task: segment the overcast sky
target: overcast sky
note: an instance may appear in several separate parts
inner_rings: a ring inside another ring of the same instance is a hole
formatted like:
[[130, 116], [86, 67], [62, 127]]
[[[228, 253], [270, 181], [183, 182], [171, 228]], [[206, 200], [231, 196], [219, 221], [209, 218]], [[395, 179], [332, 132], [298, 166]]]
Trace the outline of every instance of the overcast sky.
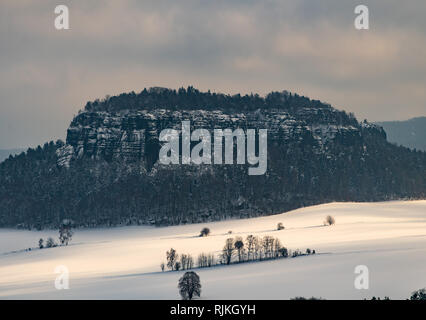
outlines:
[[[159, 86], [174, 88], [191, 85], [200, 89], [233, 94], [256, 92], [263, 95], [273, 90], [288, 90], [330, 103], [338, 109], [354, 112], [359, 120], [402, 120], [426, 114], [426, 0], [381, 0], [371, 1], [335, 0], [263, 1], [243, 0], [155, 1], [133, 0], [123, 1], [51, 0], [0, 0], [0, 148], [35, 146], [49, 140], [64, 139], [67, 127], [75, 114], [90, 100], [133, 90], [139, 93], [144, 87]], [[370, 12], [370, 30], [358, 30], [354, 29], [355, 7], [359, 4], [368, 5]], [[58, 30], [54, 29], [55, 7], [60, 4], [68, 5], [70, 12], [70, 30]]]

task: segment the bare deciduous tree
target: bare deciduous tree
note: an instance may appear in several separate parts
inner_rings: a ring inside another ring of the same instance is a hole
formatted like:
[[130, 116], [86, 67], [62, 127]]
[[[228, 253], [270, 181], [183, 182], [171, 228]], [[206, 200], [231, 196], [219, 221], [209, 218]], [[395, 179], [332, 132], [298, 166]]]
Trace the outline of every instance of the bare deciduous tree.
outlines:
[[261, 241], [258, 236], [254, 237], [254, 250], [255, 258], [260, 260], [262, 259], [261, 248], [262, 250]]
[[280, 252], [279, 252], [282, 246], [282, 245], [279, 239], [277, 238], [275, 238], [274, 245], [273, 254], [276, 259], [279, 256]]
[[200, 253], [198, 257], [197, 262], [199, 268], [207, 267], [208, 265], [208, 256], [204, 253]]
[[193, 260], [192, 256], [189, 254], [182, 254], [180, 258], [180, 262], [182, 270], [190, 269], [192, 268], [194, 263]]
[[255, 239], [256, 238], [252, 235], [248, 235], [246, 239], [246, 243], [248, 259], [249, 261], [251, 256], [252, 260], [254, 255], [254, 251], [255, 243], [254, 245]]
[[234, 239], [232, 238], [228, 238], [222, 251], [222, 255], [224, 259], [225, 263], [229, 265], [231, 263], [235, 248], [234, 245]]
[[274, 238], [270, 236], [264, 236], [262, 240], [262, 245], [264, 256], [267, 258], [271, 257], [273, 249]]
[[171, 248], [169, 252], [168, 250], [166, 254], [167, 260], [167, 266], [169, 269], [174, 270], [175, 264], [178, 259], [178, 254], [177, 254], [175, 249]]

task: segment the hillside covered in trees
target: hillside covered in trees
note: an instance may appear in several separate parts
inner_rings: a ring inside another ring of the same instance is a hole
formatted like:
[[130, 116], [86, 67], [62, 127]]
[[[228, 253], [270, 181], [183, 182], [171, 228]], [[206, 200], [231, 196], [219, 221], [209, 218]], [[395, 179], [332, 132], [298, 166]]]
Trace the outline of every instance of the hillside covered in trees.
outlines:
[[[43, 146], [12, 157], [0, 164], [0, 226], [32, 228], [57, 227], [63, 219], [72, 219], [77, 226], [99, 226], [145, 224], [165, 225], [248, 217], [273, 214], [305, 206], [333, 201], [374, 201], [407, 198], [426, 198], [426, 153], [390, 144], [382, 128], [365, 122], [359, 123], [353, 115], [334, 109], [330, 105], [286, 92], [273, 92], [264, 97], [256, 95], [234, 96], [199, 91], [190, 87], [177, 90], [158, 88], [145, 89], [138, 94], [130, 93], [91, 102], [73, 119], [67, 133], [67, 140], [47, 143]], [[161, 165], [158, 160], [158, 152], [162, 144], [158, 139], [160, 131], [165, 128], [179, 129], [183, 120], [191, 120], [191, 129], [199, 128], [268, 129], [268, 167], [265, 175], [248, 176], [247, 165]]]

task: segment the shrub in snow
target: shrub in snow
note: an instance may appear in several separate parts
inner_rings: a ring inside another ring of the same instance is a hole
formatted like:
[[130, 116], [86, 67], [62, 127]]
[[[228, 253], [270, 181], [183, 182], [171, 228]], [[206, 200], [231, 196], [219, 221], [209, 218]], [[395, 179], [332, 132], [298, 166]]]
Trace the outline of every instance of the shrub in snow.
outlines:
[[293, 251], [292, 256], [292, 257], [296, 257], [301, 256], [303, 255], [301, 251], [297, 249], [298, 250]]
[[286, 228], [284, 226], [281, 222], [277, 224], [277, 230], [282, 230]]
[[200, 237], [208, 236], [210, 233], [210, 229], [208, 228], [203, 228], [200, 233]]
[[54, 240], [53, 238], [49, 237], [46, 242], [46, 247], [49, 248], [56, 247], [57, 245]]
[[168, 250], [166, 253], [167, 261], [167, 267], [172, 270], [174, 269], [176, 261], [177, 261], [179, 256], [177, 254], [175, 249], [171, 248], [169, 252]]
[[288, 249], [284, 247], [282, 247], [279, 249], [279, 253], [282, 257], [287, 258], [288, 256]]
[[326, 219], [325, 224], [330, 226], [335, 224], [335, 220], [334, 217], [333, 217], [329, 215], [326, 217]]

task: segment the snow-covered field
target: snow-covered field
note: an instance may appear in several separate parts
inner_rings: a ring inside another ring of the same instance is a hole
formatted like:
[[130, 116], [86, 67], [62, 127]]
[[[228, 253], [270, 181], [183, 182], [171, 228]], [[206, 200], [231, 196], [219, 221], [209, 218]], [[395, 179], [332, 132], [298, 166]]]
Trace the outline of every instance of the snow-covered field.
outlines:
[[[317, 255], [200, 269], [195, 270], [201, 277], [203, 299], [288, 299], [296, 296], [319, 297], [330, 299], [361, 299], [376, 296], [389, 296], [393, 299], [406, 299], [414, 290], [426, 287], [426, 200], [373, 203], [334, 203], [295, 210], [287, 213], [267, 217], [161, 228], [147, 227], [129, 227], [88, 230], [76, 230], [72, 243], [67, 247], [26, 251], [21, 249], [37, 247], [38, 238], [57, 237], [57, 231], [23, 231], [0, 229], [0, 299], [179, 299], [177, 283], [183, 272], [161, 272], [159, 264], [165, 260], [165, 252], [172, 247], [179, 253], [189, 253], [196, 257], [201, 252], [219, 252], [228, 236], [227, 231], [232, 230], [232, 236], [269, 235], [279, 238], [284, 246], [292, 250], [311, 248], [317, 251]], [[66, 290], [56, 290], [53, 283], [58, 275], [53, 271], [61, 264], [70, 270], [70, 288]], [[369, 290], [355, 290], [354, 281], [357, 276], [354, 272], [356, 265], [366, 265], [369, 270]], [[335, 217], [336, 225], [330, 227], [322, 226], [327, 214]], [[197, 236], [205, 225], [211, 229], [211, 236], [202, 238]], [[277, 222], [285, 224], [286, 230], [276, 231]]]

